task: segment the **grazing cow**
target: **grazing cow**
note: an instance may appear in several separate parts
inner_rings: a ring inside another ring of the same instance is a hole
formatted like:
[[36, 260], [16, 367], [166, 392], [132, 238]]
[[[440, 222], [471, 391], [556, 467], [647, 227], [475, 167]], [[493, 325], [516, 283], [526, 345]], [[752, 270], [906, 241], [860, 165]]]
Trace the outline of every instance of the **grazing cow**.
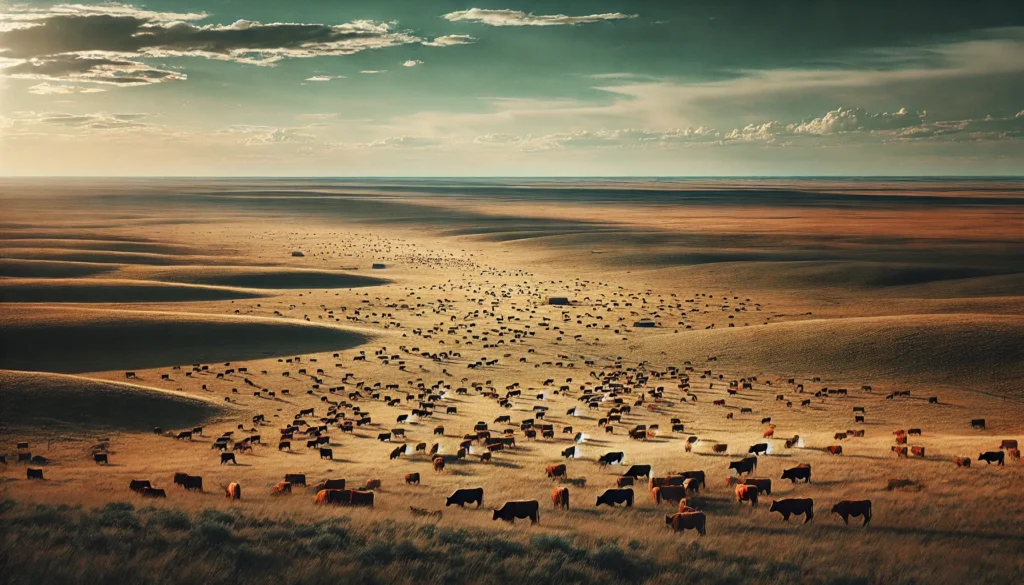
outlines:
[[933, 396], [928, 398], [928, 403], [931, 404], [938, 404], [939, 400], [937, 396]]
[[346, 479], [326, 479], [315, 486], [313, 490], [318, 491], [326, 489], [345, 489], [346, 483]]
[[728, 445], [724, 444], [716, 444], [712, 446], [712, 451], [715, 453], [726, 453], [728, 449]]
[[891, 450], [897, 455], [897, 458], [908, 458], [908, 447], [905, 445], [895, 445], [891, 446]]
[[466, 456], [468, 452], [468, 448], [464, 447], [460, 447], [457, 452], [456, 457], [459, 459], [464, 459]]
[[685, 432], [685, 425], [681, 423], [677, 424], [672, 424], [671, 429], [672, 433], [681, 433]]
[[829, 446], [825, 449], [829, 454], [836, 455], [842, 455], [843, 451], [842, 446], [836, 445], [832, 445], [834, 446]]
[[203, 484], [201, 476], [193, 476], [183, 473], [175, 473], [173, 480], [174, 484], [181, 485], [185, 490], [196, 491], [203, 491]]
[[181, 440], [182, 439], [186, 439], [191, 440], [192, 438], [192, 433], [189, 431], [180, 431], [175, 437], [175, 439]]
[[814, 515], [813, 510], [813, 499], [807, 498], [789, 498], [772, 502], [769, 512], [779, 512], [783, 517], [783, 521], [788, 521], [791, 515], [805, 515], [804, 525], [811, 521]]
[[297, 485], [305, 487], [306, 485], [306, 478], [305, 474], [286, 474], [284, 480], [286, 482], [288, 482], [294, 485]]
[[633, 477], [617, 477], [616, 480], [616, 487], [621, 488], [626, 487], [634, 485], [634, 481], [635, 481]]
[[675, 486], [666, 485], [651, 489], [651, 496], [656, 505], [660, 505], [662, 501], [677, 502], [682, 499], [686, 499], [687, 491], [684, 486]]
[[887, 485], [887, 490], [890, 491], [907, 487], [913, 487], [916, 483], [915, 481], [908, 479], [889, 479]]
[[491, 452], [488, 452], [480, 454], [480, 461], [483, 463], [490, 463], [492, 460], [492, 454]]
[[863, 516], [863, 525], [865, 526], [871, 521], [871, 500], [866, 500], [854, 501], [846, 500], [838, 503], [831, 509], [831, 514], [837, 514], [841, 516], [845, 524], [847, 524], [850, 516], [856, 517]]
[[608, 489], [598, 497], [595, 506], [599, 506], [604, 504], [614, 508], [616, 504], [624, 503], [626, 507], [632, 507], [634, 499], [634, 492], [630, 487], [623, 489]]
[[1018, 441], [1013, 439], [1005, 439], [1001, 441], [1000, 450], [1007, 449], [1018, 449]]
[[287, 449], [287, 450], [291, 451], [291, 446], [289, 441], [280, 441], [278, 447], [279, 451]]
[[735, 492], [737, 499], [737, 501], [741, 503], [745, 501], [751, 502], [752, 507], [756, 506], [758, 502], [758, 489], [754, 486], [744, 485], [740, 485], [735, 487]]
[[744, 480], [744, 485], [754, 486], [758, 491], [759, 494], [770, 495], [772, 494], [772, 489], [771, 480], [766, 478], [748, 478]]
[[131, 480], [129, 485], [129, 489], [134, 492], [141, 493], [144, 488], [151, 488], [152, 486], [150, 480]]
[[223, 464], [230, 462], [237, 465], [237, 461], [236, 461], [234, 453], [221, 453], [220, 459], [220, 463]]
[[706, 476], [704, 470], [694, 470], [690, 471], [685, 471], [679, 474], [677, 474], [685, 478], [697, 480], [700, 483], [702, 487], [706, 488]]
[[393, 460], [401, 456], [404, 451], [404, 444], [392, 450], [389, 456], [389, 460]]
[[643, 477], [650, 478], [651, 470], [651, 465], [632, 465], [626, 472], [621, 475], [624, 477], [630, 477], [637, 478]]
[[982, 430], [986, 428], [986, 423], [985, 419], [972, 419], [971, 423], [972, 429], [982, 429]]
[[443, 471], [445, 467], [445, 459], [442, 457], [437, 457], [432, 460], [433, 470], [439, 473]]
[[971, 459], [963, 457], [954, 457], [953, 460], [956, 467], [962, 467], [971, 468]]
[[834, 436], [834, 440], [845, 440], [847, 437], [847, 433], [843, 432], [844, 433], [835, 433]]
[[546, 468], [547, 477], [552, 478], [556, 478], [561, 477], [563, 478], [567, 477], [567, 468], [565, 464], [556, 465], [548, 466]]
[[442, 426], [436, 426], [434, 430], [434, 435], [436, 435], [443, 436], [445, 431], [444, 427]]
[[280, 495], [292, 492], [292, 483], [286, 481], [282, 481], [275, 485], [272, 489], [272, 495]]
[[103, 464], [109, 464], [108, 455], [107, 453], [96, 453], [92, 456], [94, 457], [94, 462], [98, 464], [102, 463]]
[[792, 483], [796, 483], [800, 479], [804, 480], [806, 484], [811, 482], [811, 466], [808, 464], [801, 464], [795, 467], [784, 470], [781, 479], [789, 479]]
[[568, 459], [574, 458], [576, 449], [575, 446], [571, 446], [561, 451], [561, 455], [565, 458], [570, 458]]
[[769, 447], [767, 443], [759, 443], [751, 446], [748, 450], [748, 454], [755, 454], [753, 455], [762, 454], [767, 454], [768, 449]]
[[315, 503], [322, 505], [332, 504], [337, 505], [347, 505], [351, 504], [351, 494], [352, 490], [342, 489], [326, 489], [318, 491], [315, 497]]
[[979, 454], [978, 460], [982, 460], [989, 464], [995, 463], [1000, 466], [1004, 465], [1005, 454], [1001, 451], [992, 451]]
[[483, 488], [466, 488], [456, 490], [452, 495], [446, 497], [446, 507], [450, 506], [454, 504], [463, 507], [467, 504], [476, 503], [478, 509], [483, 503]]
[[378, 478], [373, 478], [366, 481], [364, 485], [363, 490], [377, 490], [381, 489], [382, 485], [382, 480]]
[[504, 504], [501, 509], [497, 509], [493, 510], [492, 520], [502, 520], [514, 524], [515, 519], [523, 519], [530, 518], [531, 524], [535, 524], [539, 522], [539, 503], [535, 500], [529, 501], [511, 501]]
[[557, 509], [560, 508], [568, 510], [569, 508], [569, 488], [560, 487], [558, 488], [554, 488], [552, 492], [552, 498], [553, 508]]
[[231, 482], [225, 490], [225, 494], [228, 499], [235, 500], [241, 500], [241, 489], [240, 484], [236, 482]]
[[391, 440], [392, 435], [389, 431], [388, 433], [379, 433], [377, 437], [378, 440], [382, 442], [390, 442]]
[[738, 461], [734, 461], [730, 463], [728, 469], [736, 471], [737, 475], [749, 474], [756, 470], [757, 462], [757, 457], [748, 457]]
[[689, 529], [695, 529], [700, 536], [706, 536], [706, 515], [702, 512], [684, 512], [669, 516], [666, 516], [666, 524], [670, 526], [674, 532], [678, 532]]
[[420, 474], [417, 472], [414, 472], [405, 474], [405, 481], [407, 485], [413, 484], [418, 485], [420, 484]]
[[600, 465], [621, 464], [624, 458], [624, 452], [610, 452], [601, 456], [598, 460], [598, 464]]
[[921, 457], [925, 457], [925, 448], [922, 446], [911, 446], [910, 449], [911, 454]]
[[142, 489], [140, 493], [141, 497], [152, 498], [166, 498], [166, 493], [164, 489], [148, 487]]

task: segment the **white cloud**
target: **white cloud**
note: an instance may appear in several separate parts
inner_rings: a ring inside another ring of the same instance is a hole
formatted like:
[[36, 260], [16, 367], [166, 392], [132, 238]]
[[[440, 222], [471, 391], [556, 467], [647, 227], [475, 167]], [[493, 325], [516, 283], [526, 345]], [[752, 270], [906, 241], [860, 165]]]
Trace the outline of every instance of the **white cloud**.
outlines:
[[473, 8], [468, 10], [452, 12], [444, 15], [444, 18], [450, 21], [469, 21], [494, 26], [540, 26], [571, 25], [635, 18], [639, 15], [633, 15], [621, 13], [609, 13], [580, 16], [554, 15], [536, 15], [514, 10], [500, 9], [496, 10]]
[[87, 93], [100, 93], [107, 90], [101, 88], [72, 85], [58, 84], [52, 84], [44, 82], [28, 88], [28, 92], [37, 95], [65, 95]]
[[436, 139], [411, 136], [398, 136], [396, 137], [390, 137], [372, 142], [366, 145], [372, 148], [423, 148], [434, 147], [440, 145], [440, 141]]
[[371, 75], [378, 74], [387, 73], [387, 70], [363, 70], [359, 72], [362, 74], [366, 74]]
[[404, 67], [411, 68], [423, 64], [423, 61], [419, 60], [407, 60], [402, 63], [403, 68]]
[[458, 34], [453, 35], [448, 35], [437, 37], [430, 41], [422, 41], [421, 44], [434, 47], [442, 47], [469, 44], [473, 43], [476, 39], [470, 35]]
[[254, 125], [234, 125], [221, 130], [218, 134], [233, 135], [239, 136], [238, 142], [247, 146], [260, 146], [280, 144], [309, 144], [316, 141], [316, 136], [307, 133], [308, 127], [291, 128], [287, 127], [277, 127]]
[[127, 131], [151, 128], [152, 124], [143, 121], [151, 115], [147, 113], [111, 113], [103, 112], [79, 114], [74, 114], [59, 112], [33, 112], [16, 112], [10, 117], [4, 119], [4, 126], [19, 131], [26, 130], [37, 132], [44, 130], [47, 126], [64, 131], [88, 132], [93, 131]]
[[337, 75], [339, 76], [317, 75], [304, 79], [304, 81], [309, 82], [325, 82], [330, 81], [336, 79], [345, 79], [345, 76]]

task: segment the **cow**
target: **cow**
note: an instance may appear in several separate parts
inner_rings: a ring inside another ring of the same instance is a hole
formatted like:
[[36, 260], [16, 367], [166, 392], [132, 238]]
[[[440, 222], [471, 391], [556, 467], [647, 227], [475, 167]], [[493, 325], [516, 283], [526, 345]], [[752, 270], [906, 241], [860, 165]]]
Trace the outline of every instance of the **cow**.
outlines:
[[621, 464], [624, 458], [624, 452], [610, 452], [601, 456], [598, 460], [598, 464], [601, 465]]
[[811, 483], [811, 466], [808, 464], [800, 464], [798, 466], [784, 470], [781, 479], [789, 479], [791, 483], [795, 483], [801, 479], [806, 483]]
[[734, 461], [730, 463], [728, 469], [736, 471], [737, 475], [749, 474], [756, 470], [757, 464], [757, 457], [748, 457], [738, 461]]
[[849, 516], [857, 517], [862, 516], [864, 519], [862, 525], [867, 526], [871, 519], [871, 500], [862, 500], [856, 501], [844, 500], [834, 505], [831, 510], [831, 514], [837, 514], [841, 516], [845, 524], [848, 524]]
[[1000, 450], [1009, 449], [1018, 449], [1018, 441], [1011, 439], [1005, 439], [1001, 441]]
[[769, 447], [767, 443], [759, 443], [751, 446], [748, 450], [748, 454], [755, 454], [753, 455], [762, 454], [767, 454], [768, 449]]
[[95, 453], [93, 456], [95, 463], [100, 464], [109, 464], [108, 455], [107, 453]]
[[915, 481], [908, 479], [889, 479], [886, 488], [889, 492], [890, 491], [907, 487], [913, 487], [916, 483]]
[[693, 470], [691, 471], [685, 471], [679, 474], [677, 474], [685, 478], [693, 479], [699, 482], [702, 487], [706, 488], [706, 476], [704, 470]]
[[728, 449], [728, 445], [724, 444], [714, 444], [712, 447], [712, 451], [715, 453], [726, 453]]
[[492, 460], [492, 453], [490, 452], [487, 452], [480, 454], [480, 461], [483, 463], [490, 463]]
[[38, 479], [43, 480], [44, 478], [42, 469], [38, 469], [28, 468], [27, 471], [27, 479], [31, 480], [32, 479]]
[[864, 423], [865, 421], [865, 416], [863, 415], [855, 415], [855, 423]]
[[742, 503], [742, 502], [747, 501], [751, 502], [752, 507], [756, 506], [758, 502], [758, 491], [755, 486], [743, 485], [738, 485], [735, 489], [735, 494], [738, 502]]
[[833, 455], [842, 455], [843, 451], [842, 446], [836, 445], [832, 445], [834, 446], [829, 446], [825, 448], [826, 452]]
[[1020, 460], [1020, 453], [1019, 449], [1015, 448], [1011, 448], [1006, 450], [1006, 452], [1011, 459], [1016, 460]]
[[683, 486], [672, 486], [666, 485], [651, 489], [651, 496], [656, 505], [660, 505], [664, 501], [675, 502], [686, 498], [687, 492], [686, 488]]
[[420, 452], [421, 451], [426, 452], [427, 446], [428, 445], [424, 442], [422, 443], [418, 443], [415, 447], [414, 451], [416, 452]]
[[910, 446], [910, 451], [913, 455], [921, 457], [925, 457], [925, 448], [922, 446]]
[[552, 500], [553, 508], [557, 509], [560, 508], [568, 510], [569, 508], [569, 489], [564, 487], [560, 487], [558, 488], [554, 488], [552, 492]]
[[351, 490], [341, 489], [325, 489], [317, 492], [314, 500], [316, 504], [325, 505], [329, 504], [340, 505], [347, 505], [351, 503]]
[[770, 438], [774, 438], [775, 427], [768, 429], [764, 431], [763, 436], [763, 438], [767, 439]]
[[287, 449], [287, 450], [291, 451], [291, 448], [290, 441], [280, 441], [278, 447], [279, 451]]
[[432, 464], [434, 471], [439, 473], [443, 471], [445, 467], [445, 459], [442, 457], [437, 457], [432, 460]]
[[366, 481], [362, 490], [377, 490], [381, 489], [382, 485], [381, 479], [377, 478], [373, 478]]
[[516, 519], [524, 519], [529, 518], [532, 524], [539, 523], [539, 503], [535, 500], [528, 501], [513, 501], [507, 502], [499, 509], [493, 509], [492, 521], [500, 519], [513, 524]]
[[786, 439], [784, 443], [785, 449], [789, 449], [799, 445], [800, 439], [798, 434], [790, 439]]
[[613, 507], [617, 504], [623, 503], [627, 507], [632, 507], [634, 499], [634, 494], [631, 488], [623, 489], [608, 489], [598, 497], [595, 506], [599, 506], [603, 504]]
[[433, 433], [438, 436], [443, 436], [445, 431], [444, 427], [442, 426], [437, 426], [436, 428], [435, 426]]
[[921, 436], [923, 431], [919, 428], [909, 428], [907, 434], [910, 436]]
[[280, 495], [292, 492], [292, 483], [286, 481], [282, 481], [275, 485], [272, 489], [272, 495]]
[[847, 433], [843, 432], [844, 433], [835, 433], [834, 436], [834, 440], [845, 440], [847, 437]]
[[164, 489], [155, 488], [149, 487], [144, 487], [140, 493], [141, 497], [152, 498], [166, 498], [166, 493]]
[[772, 494], [772, 489], [771, 480], [767, 478], [748, 478], [744, 480], [744, 485], [748, 485], [756, 487], [759, 494], [770, 495]]
[[634, 485], [634, 477], [616, 477], [616, 487], [621, 488], [630, 486]]
[[624, 477], [632, 477], [637, 479], [641, 477], [649, 478], [651, 473], [651, 465], [632, 465], [626, 472], [621, 475]]
[[180, 431], [175, 437], [175, 439], [179, 440], [186, 439], [191, 440], [192, 438], [192, 433], [189, 431]]
[[173, 479], [173, 483], [180, 485], [186, 490], [195, 491], [203, 491], [202, 478], [201, 476], [193, 476], [183, 473], [175, 473]]
[[389, 460], [393, 460], [400, 457], [404, 450], [404, 445], [397, 447], [390, 452], [389, 456]]
[[318, 484], [314, 487], [314, 491], [318, 492], [325, 489], [345, 489], [346, 483], [346, 479], [326, 479]]
[[985, 419], [971, 419], [971, 425], [973, 429], [980, 429], [984, 430], [986, 427], [986, 423]]
[[963, 457], [954, 457], [953, 460], [956, 467], [962, 467], [971, 468], [971, 459]]
[[906, 445], [895, 445], [891, 446], [891, 450], [897, 455], [897, 458], [908, 458], [908, 449]]
[[305, 474], [285, 474], [284, 481], [292, 484], [301, 486], [306, 487], [306, 478]]
[[567, 478], [567, 468], [565, 464], [546, 466], [546, 473], [548, 478], [560, 478], [558, 477]]
[[319, 451], [320, 458], [323, 459], [333, 460], [333, 450], [330, 448], [320, 448]]
[[1001, 451], [992, 451], [983, 453], [978, 455], [978, 460], [982, 460], [989, 464], [995, 463], [1000, 466], [1004, 465], [1005, 454]]
[[706, 536], [706, 515], [702, 512], [684, 512], [669, 516], [666, 516], [666, 524], [671, 527], [674, 532], [678, 532], [689, 529], [695, 529], [700, 536]]
[[451, 495], [446, 497], [446, 507], [450, 506], [454, 504], [463, 507], [467, 504], [476, 503], [478, 509], [483, 503], [483, 488], [466, 488], [457, 490]]
[[241, 500], [241, 489], [240, 484], [236, 482], [232, 482], [227, 486], [225, 490], [225, 494], [228, 499], [235, 500]]
[[151, 488], [152, 486], [150, 480], [131, 480], [129, 486], [130, 490], [137, 493], [141, 493], [144, 488]]
[[805, 515], [804, 525], [813, 519], [813, 499], [807, 498], [790, 498], [777, 501], [773, 500], [769, 512], [779, 512], [783, 517], [783, 521], [788, 521], [791, 515]]

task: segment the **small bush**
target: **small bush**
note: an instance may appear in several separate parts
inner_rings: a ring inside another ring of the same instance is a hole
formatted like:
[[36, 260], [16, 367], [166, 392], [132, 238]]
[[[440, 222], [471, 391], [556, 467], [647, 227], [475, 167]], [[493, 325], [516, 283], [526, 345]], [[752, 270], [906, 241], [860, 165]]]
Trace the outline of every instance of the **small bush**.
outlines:
[[192, 525], [191, 519], [185, 512], [175, 509], [159, 509], [152, 512], [150, 519], [150, 524], [170, 530], [181, 531], [189, 530]]

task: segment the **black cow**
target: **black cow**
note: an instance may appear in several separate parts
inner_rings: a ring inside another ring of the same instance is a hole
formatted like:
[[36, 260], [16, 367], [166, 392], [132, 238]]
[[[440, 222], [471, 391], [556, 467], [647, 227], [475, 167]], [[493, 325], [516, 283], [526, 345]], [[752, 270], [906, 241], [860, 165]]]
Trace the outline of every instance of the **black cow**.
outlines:
[[757, 444], [751, 446], [748, 450], [748, 454], [766, 454], [768, 450], [768, 443], [761, 443]]
[[152, 488], [151, 482], [148, 480], [131, 480], [130, 482], [129, 489], [134, 492], [141, 493], [144, 488]]
[[530, 518], [531, 524], [535, 524], [539, 522], [539, 502], [535, 500], [529, 501], [516, 501], [506, 502], [501, 509], [497, 509], [493, 510], [492, 520], [496, 520], [500, 519], [510, 523], [514, 523], [515, 519], [523, 519]]
[[27, 468], [27, 479], [31, 480], [32, 479], [36, 479], [43, 480], [44, 478], [42, 469]]
[[791, 515], [805, 515], [805, 524], [813, 519], [813, 499], [807, 498], [791, 498], [772, 502], [769, 512], [778, 512], [782, 514], [784, 521], [788, 521]]
[[234, 463], [232, 464], [237, 464], [234, 453], [221, 453], [220, 462], [222, 464], [229, 462]]
[[734, 461], [729, 464], [729, 469], [737, 471], [737, 475], [749, 474], [756, 470], [757, 462], [757, 457], [748, 457], [738, 461]]
[[677, 475], [687, 478], [698, 480], [702, 487], [706, 488], [706, 476], [704, 470], [694, 470], [692, 471], [685, 471]]
[[857, 517], [862, 515], [864, 519], [863, 524], [865, 526], [870, 522], [871, 516], [871, 500], [862, 500], [860, 501], [842, 501], [833, 506], [831, 513], [840, 515], [843, 519], [845, 524], [848, 524], [848, 520], [850, 516]]
[[180, 485], [185, 489], [195, 491], [202, 491], [203, 489], [201, 476], [193, 476], [183, 473], [175, 473], [173, 480], [173, 483]]
[[971, 424], [972, 428], [977, 429], [986, 429], [986, 423], [985, 419], [972, 419]]
[[599, 465], [621, 464], [624, 458], [624, 452], [610, 452], [601, 456], [598, 460]]
[[326, 459], [333, 460], [333, 452], [331, 448], [319, 448], [320, 459]]
[[1000, 466], [1004, 465], [1005, 452], [1001, 451], [989, 451], [991, 452], [986, 452], [979, 455], [978, 459], [986, 461], [987, 464], [995, 463]]
[[576, 449], [575, 446], [570, 446], [563, 450], [561, 453], [564, 458], [574, 458]]
[[94, 457], [94, 462], [98, 464], [102, 463], [105, 464], [109, 464], [108, 455], [107, 453], [96, 453], [92, 456]]
[[450, 496], [446, 497], [446, 507], [450, 506], [454, 504], [463, 507], [467, 504], [476, 503], [478, 509], [483, 503], [483, 488], [469, 488], [467, 489], [458, 489]]
[[796, 467], [784, 470], [781, 479], [789, 479], [793, 483], [795, 483], [801, 479], [807, 483], [811, 483], [811, 466], [808, 464], [801, 464]]
[[632, 477], [636, 479], [643, 477], [650, 477], [651, 469], [651, 465], [632, 465], [626, 472], [621, 475], [624, 477]]
[[632, 488], [626, 488], [622, 489], [608, 489], [598, 497], [595, 506], [599, 506], [603, 504], [613, 507], [617, 504], [623, 503], [628, 507], [632, 507], [634, 499], [634, 494]]

